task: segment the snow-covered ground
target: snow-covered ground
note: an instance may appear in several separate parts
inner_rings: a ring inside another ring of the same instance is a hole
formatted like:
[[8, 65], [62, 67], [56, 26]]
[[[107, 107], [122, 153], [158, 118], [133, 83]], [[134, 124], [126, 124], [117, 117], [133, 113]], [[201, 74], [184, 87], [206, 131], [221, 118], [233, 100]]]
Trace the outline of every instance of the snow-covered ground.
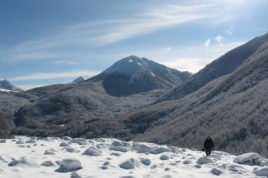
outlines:
[[[210, 157], [206, 157], [203, 152], [175, 147], [171, 147], [146, 143], [126, 142], [114, 139], [72, 139], [68, 137], [61, 138], [48, 138], [42, 139], [30, 137], [24, 137], [20, 136], [13, 139], [0, 140], [0, 177], [7, 178], [49, 178], [47, 177], [56, 178], [104, 178], [106, 177], [117, 178], [209, 178], [221, 177], [228, 178], [239, 178], [237, 177], [250, 178], [259, 177], [268, 175], [268, 160], [260, 157], [258, 154], [250, 153], [238, 157], [224, 152], [214, 151]], [[244, 163], [249, 160], [254, 163]]]
[[6, 89], [0, 88], [0, 92], [14, 92], [12, 90], [8, 90]]

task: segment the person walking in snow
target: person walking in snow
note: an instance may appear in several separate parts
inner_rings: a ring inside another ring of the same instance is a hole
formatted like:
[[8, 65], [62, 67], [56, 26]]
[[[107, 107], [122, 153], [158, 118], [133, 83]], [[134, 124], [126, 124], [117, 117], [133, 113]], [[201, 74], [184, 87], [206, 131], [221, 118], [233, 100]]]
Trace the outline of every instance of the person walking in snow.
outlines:
[[206, 152], [206, 156], [210, 156], [212, 149], [214, 149], [214, 143], [211, 137], [209, 136], [208, 136], [205, 141], [204, 144], [203, 150]]

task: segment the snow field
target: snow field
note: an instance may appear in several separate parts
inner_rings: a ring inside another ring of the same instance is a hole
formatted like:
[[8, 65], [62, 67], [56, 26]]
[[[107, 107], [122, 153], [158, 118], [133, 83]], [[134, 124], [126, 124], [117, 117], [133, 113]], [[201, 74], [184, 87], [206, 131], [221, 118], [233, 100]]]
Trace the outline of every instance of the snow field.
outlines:
[[65, 178], [104, 178], [108, 177], [115, 178], [187, 178], [198, 178], [202, 177], [211, 178], [215, 177], [232, 178], [242, 177], [249, 178], [264, 177], [268, 176], [268, 161], [260, 156], [256, 153], [249, 153], [239, 156], [235, 156], [224, 152], [214, 151], [210, 157], [206, 157], [204, 152], [197, 151], [175, 147], [170, 147], [163, 145], [159, 145], [148, 143], [127, 142], [114, 139], [87, 139], [79, 138], [73, 139], [68, 137], [58, 138], [54, 138], [50, 137], [42, 139], [38, 138], [20, 136], [13, 139], [0, 140], [0, 177], [7, 178], [26, 178], [33, 177], [44, 178], [42, 177]]

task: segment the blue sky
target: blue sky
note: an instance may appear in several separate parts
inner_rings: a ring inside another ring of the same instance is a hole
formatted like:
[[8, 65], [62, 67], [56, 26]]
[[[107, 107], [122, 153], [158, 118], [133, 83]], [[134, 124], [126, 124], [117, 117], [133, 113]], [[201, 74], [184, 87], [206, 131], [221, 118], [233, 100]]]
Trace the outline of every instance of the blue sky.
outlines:
[[195, 73], [207, 64], [231, 49], [247, 41], [268, 31], [268, 0], [262, 0], [168, 0], [59, 0], [1, 0], [0, 5], [0, 78], [8, 79], [14, 84], [25, 89], [51, 84], [69, 82], [79, 76], [92, 76], [105, 69], [117, 60], [130, 55], [145, 57], [168, 66], [182, 71], [186, 70]]

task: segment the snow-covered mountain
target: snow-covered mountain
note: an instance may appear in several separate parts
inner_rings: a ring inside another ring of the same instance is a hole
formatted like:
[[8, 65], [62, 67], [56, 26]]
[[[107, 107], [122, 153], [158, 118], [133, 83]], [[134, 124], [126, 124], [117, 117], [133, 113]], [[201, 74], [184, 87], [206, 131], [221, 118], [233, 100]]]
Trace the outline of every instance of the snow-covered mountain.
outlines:
[[15, 91], [23, 91], [21, 89], [13, 85], [8, 81], [4, 79], [0, 79], [0, 91], [6, 92]]
[[72, 81], [72, 83], [79, 83], [84, 81], [88, 79], [88, 77], [82, 76], [79, 77]]
[[240, 177], [247, 178], [268, 177], [268, 160], [255, 153], [249, 153], [239, 156], [235, 156], [224, 152], [214, 151], [210, 157], [206, 157], [204, 152], [194, 150], [147, 143], [127, 142], [114, 139], [88, 139], [77, 138], [73, 139], [69, 137], [57, 138], [45, 138], [25, 137], [21, 136], [13, 139], [0, 140], [0, 177], [7, 178], [15, 178], [19, 177], [24, 178], [34, 177], [43, 178], [51, 177], [56, 178], [64, 178], [68, 177], [73, 178], [142, 178], [210, 178], [218, 177], [227, 178], [236, 178]]
[[101, 82], [107, 93], [114, 96], [124, 96], [136, 93], [145, 92], [161, 88], [173, 88], [187, 79], [192, 75], [187, 72], [181, 72], [167, 67], [145, 58], [140, 58], [136, 56], [130, 56], [120, 60], [115, 63], [110, 67], [103, 72], [96, 76], [88, 80], [94, 82]]

